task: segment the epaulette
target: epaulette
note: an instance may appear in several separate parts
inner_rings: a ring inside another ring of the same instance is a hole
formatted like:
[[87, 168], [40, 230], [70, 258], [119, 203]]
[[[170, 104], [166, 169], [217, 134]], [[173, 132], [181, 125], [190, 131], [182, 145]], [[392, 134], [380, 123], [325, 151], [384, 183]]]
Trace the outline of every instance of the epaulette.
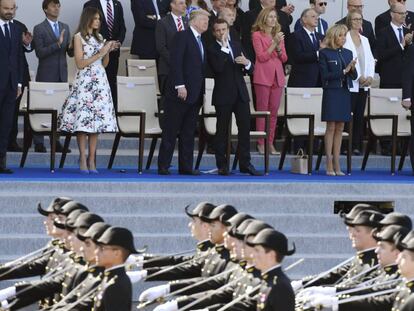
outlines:
[[225, 249], [224, 245], [218, 245], [214, 247], [216, 248], [215, 249], [217, 253], [222, 253]]
[[58, 239], [52, 239], [54, 240], [50, 241], [50, 244], [54, 246], [60, 246], [58, 245], [62, 242]]
[[247, 261], [245, 260], [240, 260], [239, 262], [239, 266], [243, 268], [244, 269], [245, 269], [247, 265]]
[[412, 281], [410, 281], [406, 283], [407, 289], [408, 287], [413, 294], [414, 291], [414, 280]]

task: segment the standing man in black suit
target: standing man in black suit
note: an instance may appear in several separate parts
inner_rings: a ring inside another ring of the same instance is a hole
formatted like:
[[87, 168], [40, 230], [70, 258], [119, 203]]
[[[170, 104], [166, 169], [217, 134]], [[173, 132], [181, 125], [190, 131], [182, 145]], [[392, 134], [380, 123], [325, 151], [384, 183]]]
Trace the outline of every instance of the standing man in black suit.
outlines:
[[174, 42], [173, 39], [176, 33], [188, 29], [188, 20], [184, 15], [186, 11], [186, 4], [185, 0], [172, 0], [170, 4], [171, 8], [171, 14], [169, 14], [157, 22], [155, 33], [155, 39], [156, 49], [159, 55], [158, 66], [158, 77], [161, 95], [164, 96], [165, 94], [166, 83], [170, 68], [170, 51]]
[[135, 24], [131, 46], [131, 54], [137, 56], [141, 59], [157, 59], [158, 55], [156, 47], [155, 36], [157, 21], [166, 14], [161, 15], [162, 13], [160, 9], [161, 4], [159, 0], [131, 0], [131, 10], [134, 18]]
[[310, 8], [303, 11], [301, 15], [301, 25], [304, 25], [292, 34], [290, 42], [291, 48], [290, 47], [292, 68], [288, 82], [288, 87], [321, 87], [321, 78], [318, 59], [319, 55], [320, 44], [325, 37], [315, 30], [318, 24], [318, 14], [314, 9]]
[[[26, 53], [30, 53], [34, 50], [31, 44], [33, 38], [31, 33], [28, 30], [25, 24], [13, 18], [13, 23], [17, 25], [21, 30], [23, 34], [22, 41], [23, 41], [22, 50], [23, 75], [22, 91], [29, 86], [30, 76], [28, 63], [26, 57]], [[22, 95], [16, 99], [16, 106], [14, 115], [13, 120], [13, 125], [10, 134], [8, 146], [8, 151], [19, 152], [23, 151], [22, 147], [19, 146], [17, 142], [18, 128], [18, 121], [19, 109], [22, 97]], [[15, 10], [14, 17], [16, 13]]]
[[15, 109], [15, 99], [20, 96], [22, 92], [23, 73], [22, 58], [22, 33], [19, 27], [10, 22], [13, 18], [16, 6], [15, 0], [0, 0], [0, 68], [2, 68], [0, 71], [0, 174], [10, 174], [13, 172], [6, 167], [6, 156], [10, 131], [12, 127], [13, 117]]
[[222, 19], [217, 19], [213, 25], [213, 33], [216, 40], [207, 50], [208, 60], [214, 74], [214, 86], [212, 98], [212, 103], [216, 109], [217, 116], [215, 142], [215, 156], [219, 175], [229, 175], [226, 156], [226, 147], [228, 143], [228, 134], [230, 122], [234, 111], [238, 128], [238, 152], [240, 164], [240, 172], [252, 175], [261, 175], [253, 166], [250, 162], [250, 119], [249, 96], [244, 79], [244, 72], [251, 74], [253, 71], [253, 63], [245, 57], [242, 52], [241, 45], [237, 40], [228, 40], [229, 28], [228, 23]]
[[[402, 86], [403, 92], [402, 99], [403, 97], [402, 105], [405, 109], [413, 111], [414, 95], [414, 47], [412, 44], [408, 49], [407, 54], [404, 60], [403, 66], [404, 70], [403, 73]], [[410, 118], [411, 127], [410, 150], [410, 157], [413, 175], [414, 173], [414, 118]]]
[[84, 7], [94, 7], [100, 10], [102, 18], [100, 32], [103, 37], [108, 41], [117, 41], [117, 49], [109, 53], [109, 62], [105, 69], [110, 86], [115, 108], [117, 107], [117, 87], [116, 80], [119, 64], [120, 50], [119, 50], [125, 38], [126, 30], [123, 9], [120, 1], [116, 0], [89, 0], [84, 5]]
[[[370, 44], [371, 50], [372, 51], [375, 58], [376, 58], [376, 53], [375, 49], [376, 45], [376, 39], [373, 28], [371, 22], [365, 19], [363, 19], [362, 27], [360, 31], [360, 33], [364, 36], [368, 38]], [[348, 0], [347, 2], [347, 6], [348, 14], [353, 11], [355, 11], [359, 13], [363, 16], [363, 10], [364, 6], [362, 0]], [[337, 24], [346, 24], [346, 15], [345, 17], [338, 21]], [[389, 24], [390, 20], [388, 23]]]
[[[391, 17], [392, 10], [391, 6], [394, 4], [398, 3], [405, 4], [405, 0], [388, 0], [388, 3], [390, 7], [390, 9], [377, 16], [375, 20], [375, 33], [378, 37], [379, 32], [384, 28], [390, 24], [392, 18]], [[407, 11], [407, 14], [403, 23], [405, 28], [407, 28], [411, 31], [414, 31], [414, 12], [410, 11]]]
[[206, 10], [199, 9], [190, 13], [189, 29], [177, 33], [174, 38], [174, 42], [170, 54], [170, 73], [168, 77], [168, 85], [166, 89], [166, 93], [165, 112], [162, 139], [158, 159], [158, 174], [163, 175], [170, 175], [169, 169], [175, 146], [177, 135], [179, 136], [179, 173], [185, 175], [198, 175], [198, 171], [193, 171], [194, 134], [199, 110], [202, 104], [203, 98], [205, 91], [205, 78], [206, 50], [201, 39], [201, 34], [208, 30], [208, 24], [209, 14]]

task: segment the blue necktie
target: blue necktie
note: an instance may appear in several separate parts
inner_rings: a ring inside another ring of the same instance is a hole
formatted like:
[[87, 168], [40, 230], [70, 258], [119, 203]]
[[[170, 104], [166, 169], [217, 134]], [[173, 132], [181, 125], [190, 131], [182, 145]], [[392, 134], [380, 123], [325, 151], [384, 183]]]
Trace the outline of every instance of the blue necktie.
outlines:
[[316, 50], [318, 50], [319, 46], [318, 48], [318, 43], [316, 39], [316, 37], [314, 33], [311, 33], [312, 42]]
[[197, 37], [197, 40], [199, 47], [202, 59], [204, 62], [204, 52], [202, 43], [201, 38], [201, 37], [199, 34]]
[[58, 24], [56, 21], [53, 25], [53, 30], [56, 37], [57, 38], [61, 37], [60, 36]]
[[10, 51], [11, 45], [11, 38], [9, 28], [9, 24], [7, 23], [4, 24], [4, 29], [5, 33], [4, 33], [6, 41], [6, 47], [8, 51]]
[[321, 34], [323, 34], [323, 32], [322, 23], [320, 18], [318, 18], [318, 23], [317, 32]]
[[403, 32], [402, 28], [398, 28], [399, 36], [399, 41], [401, 45], [403, 41], [404, 36], [403, 38]]

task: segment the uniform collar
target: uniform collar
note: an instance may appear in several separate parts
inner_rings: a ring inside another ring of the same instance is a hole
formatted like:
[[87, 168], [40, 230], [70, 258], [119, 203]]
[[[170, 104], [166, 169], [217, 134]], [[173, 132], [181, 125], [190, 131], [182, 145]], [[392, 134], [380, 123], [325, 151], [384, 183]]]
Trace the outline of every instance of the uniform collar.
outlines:
[[281, 272], [281, 264], [277, 264], [279, 265], [274, 266], [267, 270], [263, 273], [262, 274], [262, 278], [265, 280], [267, 280], [270, 276], [275, 274], [279, 272], [280, 270]]
[[391, 275], [396, 273], [398, 270], [398, 265], [396, 264], [390, 264], [392, 265], [388, 265], [383, 268], [383, 269], [387, 275]]

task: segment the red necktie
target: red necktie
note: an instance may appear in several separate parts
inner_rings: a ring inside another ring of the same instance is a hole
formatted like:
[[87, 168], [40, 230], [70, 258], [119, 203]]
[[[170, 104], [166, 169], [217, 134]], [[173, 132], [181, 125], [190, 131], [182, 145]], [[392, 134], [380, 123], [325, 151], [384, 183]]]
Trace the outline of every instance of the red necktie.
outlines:
[[181, 16], [177, 18], [177, 26], [178, 32], [182, 31], [183, 29], [182, 19]]

